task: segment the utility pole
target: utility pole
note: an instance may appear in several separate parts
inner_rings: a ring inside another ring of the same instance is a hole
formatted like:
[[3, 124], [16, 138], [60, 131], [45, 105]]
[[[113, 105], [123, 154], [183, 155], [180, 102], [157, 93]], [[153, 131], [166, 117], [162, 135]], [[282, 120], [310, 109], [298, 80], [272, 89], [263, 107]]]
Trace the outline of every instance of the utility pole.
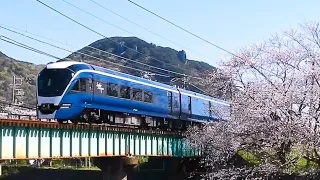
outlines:
[[184, 73], [183, 82], [183, 88], [186, 89], [186, 84], [187, 78], [186, 80], [186, 75]]
[[23, 101], [21, 101], [21, 97], [25, 96], [24, 95], [24, 91], [19, 87], [21, 86], [23, 82], [23, 78], [15, 77], [17, 76], [13, 75], [12, 92], [12, 104], [23, 104]]
[[15, 75], [13, 75], [13, 79], [12, 90], [12, 104], [15, 104], [15, 91], [16, 83], [16, 79]]

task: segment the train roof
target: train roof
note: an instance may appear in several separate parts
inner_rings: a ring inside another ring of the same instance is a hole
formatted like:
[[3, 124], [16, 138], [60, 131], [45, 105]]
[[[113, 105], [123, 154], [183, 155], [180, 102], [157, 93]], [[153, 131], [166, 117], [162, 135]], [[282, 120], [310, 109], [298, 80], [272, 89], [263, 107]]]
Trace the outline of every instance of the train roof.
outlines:
[[80, 64], [89, 65], [89, 64], [81, 62], [71, 61], [62, 61], [60, 62], [56, 62], [47, 64], [46, 67], [48, 69], [62, 69], [70, 67], [70, 66]]
[[206, 95], [199, 93], [198, 93], [184, 89], [178, 88], [181, 93], [188, 94], [192, 94], [192, 95], [206, 99], [208, 99], [212, 100], [216, 102], [220, 102], [219, 103], [227, 105], [228, 104], [229, 106], [229, 102], [226, 101], [221, 99], [216, 98]]
[[97, 71], [103, 72], [115, 75], [120, 76], [134, 80], [139, 81], [141, 82], [150, 84], [160, 86], [177, 91], [177, 88], [176, 88], [172, 86], [161, 83], [154, 81], [139, 77], [124, 73], [100, 67], [92, 65], [93, 68]]
[[86, 65], [87, 68], [84, 69], [86, 69], [98, 71], [104, 73], [106, 73], [130, 79], [144, 83], [156, 86], [159, 86], [163, 88], [169, 89], [173, 91], [179, 91], [184, 94], [187, 95], [191, 95], [195, 97], [199, 97], [203, 99], [214, 101], [221, 104], [228, 105], [230, 104], [226, 101], [216, 98], [191, 91], [179, 88], [158, 82], [150, 80], [135, 76], [120, 72], [101, 67], [86, 63], [73, 61], [61, 61], [63, 62], [58, 62], [49, 64], [47, 65], [47, 69], [61, 69], [79, 65], [80, 66]]

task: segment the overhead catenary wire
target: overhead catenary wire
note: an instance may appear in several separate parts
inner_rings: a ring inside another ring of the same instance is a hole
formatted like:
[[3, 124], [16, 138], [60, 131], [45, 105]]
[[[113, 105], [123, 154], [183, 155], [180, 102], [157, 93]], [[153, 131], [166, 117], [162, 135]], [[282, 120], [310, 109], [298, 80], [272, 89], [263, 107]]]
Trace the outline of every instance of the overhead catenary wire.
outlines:
[[[80, 49], [80, 48], [70, 44], [66, 44], [62, 42], [46, 37], [33, 33], [22, 30], [11, 26], [5, 25], [5, 27], [2, 27], [4, 26], [0, 24], [0, 28], [4, 29], [11, 32], [22, 35], [23, 34], [14, 31], [7, 28], [5, 28], [8, 27], [12, 28], [10, 29], [15, 29], [15, 30], [30, 34], [34, 36], [42, 38], [48, 40], [71, 47], [78, 49]], [[94, 47], [89, 45], [86, 47], [88, 47], [95, 50], [105, 53], [109, 55], [117, 57], [124, 60], [129, 61], [140, 64], [141, 65], [156, 69], [168, 72], [176, 73], [176, 72], [154, 66], [143, 63], [127, 58], [111, 53]], [[90, 53], [93, 51], [86, 50], [83, 47], [82, 51], [86, 51]], [[184, 75], [182, 74], [178, 73], [181, 75]], [[102, 56], [104, 56], [103, 54]], [[107, 57], [106, 55], [105, 57]]]
[[[100, 49], [96, 48], [92, 46], [88, 45], [87, 47], [105, 53], [109, 55], [114, 56], [118, 58], [123, 59], [127, 61], [129, 61], [145, 66], [152, 68], [170, 73], [188, 77], [196, 79], [201, 79], [203, 78], [199, 77], [188, 75], [174, 71], [169, 70], [162, 68], [161, 68], [144, 63], [134, 60], [117, 55]], [[17, 32], [11, 29], [15, 29], [15, 30], [27, 33], [32, 35], [35, 36], [61, 44], [78, 49], [80, 49], [80, 48], [70, 44], [66, 44], [62, 42], [46, 37], [33, 33], [9, 26], [5, 25], [6, 27], [0, 24], [0, 28], [20, 35], [25, 36], [24, 34]], [[85, 51], [92, 52], [92, 51], [81, 49]], [[10, 29], [8, 28], [8, 27], [12, 28]]]
[[[152, 14], [165, 21], [182, 30], [190, 34], [207, 43], [225, 52], [226, 52], [234, 57], [238, 58], [242, 60], [247, 61], [247, 60], [225, 49], [203, 38], [193, 33], [178, 25], [166, 19], [155, 13], [140, 5], [130, 0], [126, 0], [138, 7]], [[272, 82], [263, 74], [259, 71], [257, 72], [264, 77], [268, 82], [274, 86], [273, 82]], [[258, 69], [252, 65], [248, 65], [252, 68], [256, 70]]]
[[[35, 49], [13, 40], [9, 38], [4, 36], [0, 36], [0, 39], [9, 43], [22, 47], [26, 49], [31, 50], [38, 53], [52, 57], [59, 60], [60, 59], [62, 59], [39, 50]], [[79, 53], [93, 58], [100, 60], [116, 65], [127, 68], [133, 70], [145, 73], [147, 72], [150, 73], [150, 72], [143, 70], [138, 69], [115, 63], [109, 61], [89, 55], [83, 53]], [[59, 49], [64, 50], [69, 52], [73, 52], [66, 49], [62, 48], [58, 46], [53, 45], [49, 43], [39, 40], [38, 42], [42, 42], [43, 43]], [[153, 72], [151, 73], [158, 76], [167, 77], [171, 78], [171, 76], [166, 75], [158, 73], [155, 73]], [[14, 42], [14, 43], [11, 42], [7, 40], [4, 40], [3, 37], [10, 40]], [[37, 41], [37, 39], [33, 38], [33, 39]], [[72, 60], [69, 58], [65, 58], [70, 60]]]
[[[43, 51], [39, 50], [35, 48], [33, 48], [22, 43], [16, 41], [12, 39], [2, 35], [0, 35], [0, 40], [4, 41], [16, 46], [21, 47], [28, 50], [44, 55], [58, 60], [62, 58], [60, 58], [58, 57], [47, 53]], [[203, 92], [205, 92], [205, 91], [197, 87], [196, 88]], [[157, 75], [162, 76], [161, 74], [153, 73], [153, 74]], [[137, 71], [141, 71], [144, 72], [146, 71], [136, 69]], [[66, 58], [67, 59], [71, 60], [72, 59]], [[195, 87], [192, 83], [191, 85]], [[169, 77], [167, 76], [166, 76], [164, 77]], [[1, 104], [1, 100], [0, 102]], [[26, 108], [25, 106], [24, 108]]]
[[[46, 37], [42, 36], [38, 34], [33, 33], [29, 31], [25, 31], [11, 26], [7, 26], [6, 24], [6, 26], [16, 30], [19, 31], [25, 32], [34, 36], [36, 36], [45, 39], [62, 44], [66, 45], [65, 43], [59, 41]], [[11, 32], [21, 35], [25, 37], [27, 37], [37, 41], [41, 41], [40, 40], [33, 38], [27, 36], [23, 34], [9, 29], [5, 27], [4, 28], [2, 24], [0, 24], [0, 28], [4, 29]], [[108, 52], [98, 49], [94, 47], [88, 46], [89, 47], [106, 53], [109, 54], [115, 55], [117, 57], [122, 58], [127, 60], [131, 60], [132, 59], [125, 58]], [[210, 95], [207, 92], [192, 84], [191, 85], [188, 81], [188, 85], [189, 84], [208, 95]], [[79, 48], [70, 44], [67, 44], [67, 47], [68, 46], [79, 49]], [[56, 59], [62, 59], [55, 56], [53, 57]], [[197, 77], [192, 77], [195, 78], [201, 79], [203, 78]], [[64, 59], [72, 60], [73, 59], [67, 58]], [[52, 55], [47, 54], [47, 55], [52, 56]], [[145, 64], [146, 65], [150, 66], [151, 65]], [[165, 70], [167, 69], [163, 69], [161, 70]], [[157, 68], [159, 69], [161, 69], [162, 68]], [[90, 52], [92, 51], [87, 51]], [[48, 44], [47, 42], [46, 44]], [[69, 52], [71, 52], [70, 50]], [[107, 62], [109, 62], [108, 60]], [[158, 67], [154, 67], [156, 68]], [[142, 72], [141, 70], [140, 72]], [[156, 73], [155, 75], [157, 75]]]
[[[15, 33], [28, 38], [36, 41], [59, 49], [62, 50], [72, 53], [73, 51], [65, 49], [66, 48], [62, 48], [58, 46], [56, 46], [54, 45], [40, 40], [26, 35], [9, 29], [4, 27], [0, 25], [0, 28], [4, 29], [11, 32]], [[123, 58], [121, 59], [132, 60], [130, 59], [119, 56], [116, 55], [111, 53], [106, 52], [106, 53], [111, 54], [118, 57]], [[77, 53], [91, 57], [97, 58], [95, 57], [84, 53], [78, 52], [74, 52]], [[99, 60], [101, 60], [105, 61], [109, 63], [113, 63], [114, 62], [110, 62], [100, 58]], [[157, 73], [161, 74], [158, 72], [154, 72], [152, 73]], [[144, 64], [142, 63], [138, 62], [141, 64]], [[136, 61], [131, 60], [134, 62]], [[120, 65], [123, 66], [125, 65]], [[90, 50], [89, 52], [91, 52]], [[147, 65], [146, 63], [145, 65]], [[161, 69], [160, 67], [159, 69]]]
[[[113, 42], [120, 44], [120, 43], [111, 39], [89, 27], [81, 23], [66, 15], [55, 9], [39, 0], [35, 0], [37, 1], [48, 8], [63, 16], [68, 19], [85, 28], [105, 38]], [[184, 70], [186, 70], [181, 67], [172, 65], [173, 64], [169, 64], [162, 61], [153, 57], [147, 55], [136, 50], [125, 45], [122, 45], [122, 46], [134, 51], [142, 55], [145, 55], [146, 57], [150, 57], [150, 58], [159, 62], [165, 64], [169, 66], [171, 66]]]
[[[9, 29], [0, 25], [0, 28], [4, 29], [8, 31], [12, 32], [36, 41], [42, 43], [56, 48], [62, 50], [72, 53], [73, 53], [73, 51], [57, 46], [50, 43], [46, 42], [40, 40], [29, 36]], [[160, 68], [146, 64], [139, 62], [126, 58], [113, 54], [114, 53], [104, 52], [112, 55], [123, 59], [129, 61], [129, 60], [137, 63], [143, 65], [157, 69], [173, 73], [177, 74], [184, 75], [184, 74], [173, 72], [175, 71], [172, 71]], [[109, 63], [123, 67], [135, 70], [139, 70], [134, 68], [133, 68], [123, 65], [118, 64], [113, 62], [108, 61], [104, 59], [95, 57], [81, 52], [75, 52], [92, 58], [93, 58]], [[162, 73], [157, 72], [153, 72], [151, 73], [156, 73], [155, 75], [163, 76], [164, 77], [173, 77], [171, 76], [162, 74]], [[142, 72], [145, 70], [140, 70], [138, 71]]]
[[136, 35], [135, 34], [114, 24], [107, 21], [87, 11], [69, 2], [65, 0], [60, 0], [62, 1], [79, 10], [85, 13], [98, 19], [104, 22], [105, 23], [117, 28], [122, 30], [123, 31], [128, 33], [132, 35]]
[[206, 91], [200, 88], [189, 82], [187, 82], [187, 83], [195, 88], [205, 94], [211, 96], [209, 95], [211, 94]]
[[210, 41], [203, 38], [187, 30], [179, 25], [176, 24], [155, 13], [148, 9], [130, 0], [126, 0], [138, 7], [152, 14], [174, 26], [186, 32], [191, 35], [196, 37], [201, 40], [219, 49], [225, 52], [229, 53], [229, 54], [241, 59], [244, 59], [227, 50], [211, 42]]
[[[207, 56], [203, 54], [193, 50], [185, 46], [175, 42], [169, 39], [154, 32], [142, 26], [137, 23], [136, 23], [121, 15], [101, 4], [93, 0], [88, 0], [95, 4], [99, 6], [109, 12], [115, 15], [132, 24], [152, 34], [163, 39], [176, 45], [181, 47], [198, 54], [204, 57], [210, 58], [211, 60], [211, 57], [207, 57]], [[65, 0], [64, 0], [62, 1], [67, 1]]]
[[[4, 41], [17, 46], [24, 48], [28, 50], [30, 50], [40, 54], [45, 55], [52, 58], [57, 59], [59, 60], [60, 58], [44, 52], [28, 46], [13, 40], [2, 35], [0, 35], [0, 40]], [[10, 40], [12, 41], [9, 41]]]
[[[63, 59], [56, 56], [52, 55], [40, 50], [33, 48], [22, 43], [16, 41], [12, 39], [2, 35], [0, 35], [0, 40], [4, 41], [9, 43], [23, 48], [40, 54], [53, 58], [58, 60]], [[193, 86], [199, 90], [207, 94], [207, 92], [201, 89], [190, 83], [187, 83]], [[170, 77], [172, 76], [168, 76], [156, 73], [152, 73], [155, 75], [166, 77]], [[147, 72], [145, 71], [129, 67], [128, 68], [138, 71], [143, 72]], [[43, 43], [50, 45], [52, 44], [44, 42]], [[60, 47], [53, 45], [51, 46], [54, 46], [60, 49]], [[70, 60], [72, 60], [69, 58], [64, 58]], [[33, 38], [33, 39], [37, 41], [37, 39]], [[42, 42], [40, 39], [39, 42]], [[110, 62], [108, 61], [107, 61], [105, 62]], [[121, 65], [120, 65], [118, 66], [123, 66]], [[25, 34], [24, 36], [26, 36]], [[96, 58], [95, 56], [94, 58]], [[98, 59], [100, 59], [99, 57]], [[148, 73], [150, 73], [149, 71]]]

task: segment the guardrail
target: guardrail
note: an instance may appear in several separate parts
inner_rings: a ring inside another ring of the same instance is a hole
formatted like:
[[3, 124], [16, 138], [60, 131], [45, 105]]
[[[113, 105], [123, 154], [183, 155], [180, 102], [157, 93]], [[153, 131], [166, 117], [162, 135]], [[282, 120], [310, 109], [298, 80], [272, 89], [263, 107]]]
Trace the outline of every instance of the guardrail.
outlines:
[[37, 116], [35, 115], [17, 114], [11, 113], [1, 113], [0, 116], [0, 118], [15, 119], [19, 119], [19, 120], [23, 119], [28, 120], [33, 120], [37, 119]]

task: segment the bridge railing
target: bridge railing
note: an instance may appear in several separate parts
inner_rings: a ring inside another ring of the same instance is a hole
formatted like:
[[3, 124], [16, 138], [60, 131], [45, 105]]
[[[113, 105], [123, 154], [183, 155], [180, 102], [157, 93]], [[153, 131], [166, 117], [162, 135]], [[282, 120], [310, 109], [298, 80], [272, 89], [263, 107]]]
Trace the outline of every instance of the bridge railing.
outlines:
[[0, 119], [0, 160], [9, 159], [31, 159], [54, 158], [89, 157], [120, 156], [162, 156], [185, 157], [193, 157], [201, 155], [201, 149], [192, 149], [188, 144], [183, 133], [171, 132], [156, 130], [146, 130], [121, 127], [111, 127], [99, 125], [90, 125], [59, 124], [55, 122], [48, 122], [33, 120], [18, 120]]

